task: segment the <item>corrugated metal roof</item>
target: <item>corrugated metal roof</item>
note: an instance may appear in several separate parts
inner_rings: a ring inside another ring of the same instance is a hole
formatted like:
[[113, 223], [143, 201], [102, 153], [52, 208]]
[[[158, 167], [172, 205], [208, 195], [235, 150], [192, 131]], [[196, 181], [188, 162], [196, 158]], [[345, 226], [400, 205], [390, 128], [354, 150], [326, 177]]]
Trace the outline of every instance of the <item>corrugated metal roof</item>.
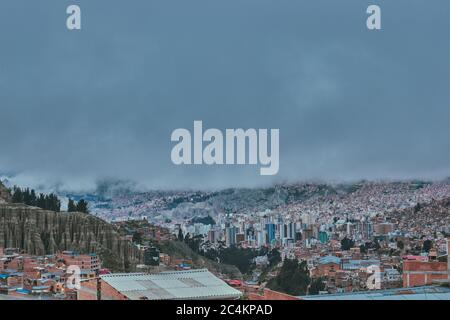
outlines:
[[300, 296], [299, 299], [310, 300], [450, 300], [450, 288], [438, 286], [425, 286], [421, 287], [403, 288], [371, 291], [347, 293], [304, 296]]
[[327, 264], [329, 263], [340, 264], [341, 260], [340, 258], [333, 256], [327, 256], [320, 258], [318, 262], [320, 264]]
[[[439, 293], [435, 294], [416, 294], [396, 295], [386, 296], [380, 295], [380, 296], [368, 294], [364, 295], [345, 295], [345, 294], [341, 296], [331, 295], [328, 298], [327, 295], [319, 296], [315, 298], [306, 298], [308, 300], [343, 300], [345, 301], [350, 300], [354, 301], [359, 300], [406, 300], [404, 301], [411, 300], [450, 300], [450, 293]], [[301, 297], [304, 299], [306, 297]]]
[[229, 286], [206, 269], [195, 270], [163, 272], [156, 274], [134, 273], [128, 273], [101, 275], [101, 279], [110, 285], [122, 294], [132, 300], [136, 300], [144, 298], [151, 300], [180, 299], [204, 299], [213, 298], [217, 299], [238, 298], [241, 296], [241, 292]]

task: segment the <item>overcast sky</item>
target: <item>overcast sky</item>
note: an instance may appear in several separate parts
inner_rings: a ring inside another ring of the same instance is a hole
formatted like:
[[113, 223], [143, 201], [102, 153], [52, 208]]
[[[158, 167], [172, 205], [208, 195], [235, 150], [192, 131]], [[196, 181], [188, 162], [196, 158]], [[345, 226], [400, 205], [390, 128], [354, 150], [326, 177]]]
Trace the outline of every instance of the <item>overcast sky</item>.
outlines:
[[[9, 172], [38, 181], [61, 181], [74, 187], [87, 186], [100, 177], [131, 179], [152, 188], [198, 188], [263, 185], [274, 182], [320, 179], [324, 180], [442, 178], [450, 176], [450, 0], [399, 0], [391, 1], [339, 0], [141, 0], [125, 1], [1, 0], [0, 8], [0, 172]], [[280, 128], [280, 172], [275, 177], [259, 176], [259, 166], [230, 166], [214, 167], [174, 166], [170, 160], [171, 132], [177, 128], [192, 128], [194, 120], [202, 120], [205, 128]], [[382, 31], [369, 31], [366, 27], [366, 9], [369, 4], [379, 4], [382, 10]], [[66, 30], [66, 7], [71, 4], [79, 4], [82, 11], [82, 31]]]

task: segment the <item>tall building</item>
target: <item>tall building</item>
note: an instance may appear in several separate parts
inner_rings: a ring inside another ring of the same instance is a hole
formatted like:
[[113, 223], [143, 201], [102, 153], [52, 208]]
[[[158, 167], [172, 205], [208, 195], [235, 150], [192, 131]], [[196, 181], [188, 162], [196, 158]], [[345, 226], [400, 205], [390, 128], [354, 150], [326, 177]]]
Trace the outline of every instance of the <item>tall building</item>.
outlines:
[[258, 230], [257, 233], [257, 244], [259, 247], [267, 245], [266, 239], [267, 231], [265, 230]]
[[315, 220], [311, 214], [307, 213], [303, 213], [301, 217], [302, 222], [305, 226], [309, 226], [315, 223]]
[[388, 223], [384, 222], [384, 223], [375, 224], [374, 227], [374, 233], [377, 235], [386, 235], [394, 231], [394, 226], [392, 223]]
[[373, 234], [373, 225], [371, 221], [361, 220], [357, 226], [358, 226], [358, 232], [362, 237], [362, 238], [367, 240], [372, 238]]
[[63, 251], [60, 257], [65, 263], [67, 265], [75, 265], [79, 267], [83, 271], [90, 271], [95, 272], [101, 269], [100, 261], [96, 253], [88, 254], [79, 254], [72, 251]]
[[323, 231], [320, 231], [319, 234], [319, 241], [322, 243], [327, 243], [328, 241], [328, 236], [327, 232]]
[[239, 244], [244, 243], [245, 241], [245, 234], [243, 233], [237, 233], [236, 236], [236, 243]]
[[287, 225], [287, 238], [296, 240], [295, 239], [296, 227], [296, 224], [292, 222], [289, 222]]
[[232, 246], [236, 244], [236, 228], [232, 225], [225, 228], [225, 236], [226, 246], [228, 247]]
[[347, 222], [346, 225], [346, 231], [347, 237], [352, 237], [354, 233], [354, 226], [351, 222]]
[[214, 244], [218, 242], [220, 238], [220, 232], [219, 230], [215, 230], [213, 229], [208, 231], [208, 240], [209, 242]]
[[287, 230], [286, 226], [283, 222], [279, 222], [278, 224], [278, 228], [279, 238], [282, 239], [286, 238], [287, 236]]
[[273, 223], [269, 223], [265, 225], [265, 229], [267, 232], [268, 239], [268, 243], [271, 244], [274, 240], [275, 242], [276, 236], [276, 225]]

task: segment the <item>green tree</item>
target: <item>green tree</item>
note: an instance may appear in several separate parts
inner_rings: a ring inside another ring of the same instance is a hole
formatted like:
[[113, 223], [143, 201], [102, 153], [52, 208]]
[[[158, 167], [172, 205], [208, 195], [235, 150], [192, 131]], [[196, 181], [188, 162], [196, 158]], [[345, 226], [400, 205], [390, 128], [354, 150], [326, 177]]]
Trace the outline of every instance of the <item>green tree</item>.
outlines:
[[68, 204], [68, 210], [66, 211], [71, 212], [75, 212], [77, 210], [77, 206], [74, 200], [73, 199], [69, 199]]
[[43, 209], [49, 210], [53, 211], [58, 212], [60, 211], [61, 203], [57, 196], [55, 194], [51, 193], [51, 194], [46, 196], [45, 199], [45, 206]]
[[346, 237], [341, 240], [341, 246], [342, 250], [346, 251], [351, 249], [354, 245], [354, 241]]
[[276, 265], [282, 261], [280, 251], [275, 248], [268, 253], [268, 256], [269, 266], [272, 267]]
[[181, 229], [181, 227], [178, 232], [178, 236], [177, 237], [179, 241], [183, 241], [184, 239], [183, 233]]
[[267, 283], [267, 287], [274, 290], [297, 296], [298, 295], [305, 295], [309, 286], [310, 282], [309, 272], [305, 261], [298, 262], [298, 260], [294, 259], [285, 259], [282, 267], [278, 275]]
[[235, 246], [230, 246], [232, 247], [222, 249], [219, 253], [220, 262], [221, 261], [225, 263], [236, 266], [243, 274], [249, 273], [254, 265], [252, 260], [256, 257], [258, 251], [248, 248], [239, 248]]
[[312, 295], [318, 295], [320, 291], [324, 291], [326, 286], [325, 283], [324, 279], [321, 277], [314, 279], [311, 282], [311, 284], [309, 290], [309, 294]]
[[422, 251], [424, 252], [427, 252], [428, 253], [432, 247], [432, 241], [427, 239], [427, 241], [426, 239], [423, 243]]
[[143, 233], [138, 232], [134, 232], [132, 239], [133, 242], [138, 244], [142, 244], [143, 239], [142, 234]]
[[41, 208], [45, 208], [46, 204], [45, 195], [41, 193], [40, 194], [36, 202], [36, 206]]
[[15, 203], [22, 203], [27, 205], [34, 206], [41, 208], [45, 210], [49, 210], [59, 212], [60, 210], [61, 203], [57, 196], [53, 193], [46, 195], [41, 193], [38, 198], [35, 191], [28, 188], [24, 189], [19, 188], [14, 185], [13, 192], [12, 201]]
[[23, 197], [22, 190], [16, 186], [15, 185], [13, 189], [12, 202], [15, 203], [23, 203]]
[[23, 203], [27, 205], [30, 205], [30, 190], [31, 189], [27, 188], [26, 189], [22, 191], [23, 195]]
[[414, 208], [414, 213], [416, 213], [420, 211], [422, 207], [420, 203], [417, 203], [415, 207]]
[[88, 203], [83, 199], [81, 199], [77, 204], [76, 208], [78, 212], [89, 213], [88, 207]]
[[30, 205], [35, 206], [36, 204], [37, 197], [36, 194], [35, 190], [32, 189], [30, 195]]
[[360, 248], [360, 252], [361, 254], [365, 254], [367, 253], [367, 249], [365, 245], [366, 244], [361, 244], [359, 248]]

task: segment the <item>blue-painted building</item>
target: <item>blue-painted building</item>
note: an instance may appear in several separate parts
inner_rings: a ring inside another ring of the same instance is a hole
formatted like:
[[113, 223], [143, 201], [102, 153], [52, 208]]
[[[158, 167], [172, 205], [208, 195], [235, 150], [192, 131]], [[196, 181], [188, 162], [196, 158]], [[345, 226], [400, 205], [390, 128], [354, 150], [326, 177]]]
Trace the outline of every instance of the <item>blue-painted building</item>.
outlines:
[[268, 236], [268, 242], [271, 243], [275, 240], [276, 226], [274, 223], [269, 223], [265, 225], [265, 228], [267, 232]]

